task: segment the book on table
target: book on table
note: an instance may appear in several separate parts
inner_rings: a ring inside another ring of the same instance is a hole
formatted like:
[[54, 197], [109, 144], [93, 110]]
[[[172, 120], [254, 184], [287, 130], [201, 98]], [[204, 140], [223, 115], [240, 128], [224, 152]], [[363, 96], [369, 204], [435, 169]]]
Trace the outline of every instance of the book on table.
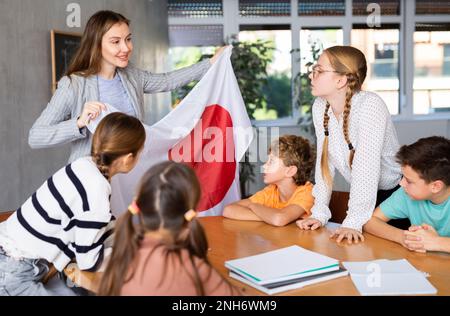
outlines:
[[322, 282], [341, 277], [348, 275], [348, 271], [343, 268], [339, 268], [338, 270], [319, 274], [303, 277], [296, 278], [291, 280], [271, 283], [272, 284], [260, 285], [256, 284], [241, 276], [231, 271], [229, 275], [233, 278], [241, 282], [251, 286], [265, 293], [270, 295], [301, 288], [310, 285], [317, 283]]
[[361, 295], [365, 296], [384, 295], [430, 295], [437, 294], [437, 289], [427, 280], [427, 276], [422, 272], [418, 270], [406, 259], [395, 260], [379, 259], [379, 260], [360, 262], [344, 262], [343, 265], [349, 272], [352, 280]]
[[230, 271], [230, 276], [238, 280], [254, 287], [268, 294], [273, 294], [342, 276], [347, 275], [347, 271], [339, 267], [339, 261], [337, 260], [303, 248], [295, 245], [289, 247], [283, 248], [252, 256], [226, 261], [225, 265]]

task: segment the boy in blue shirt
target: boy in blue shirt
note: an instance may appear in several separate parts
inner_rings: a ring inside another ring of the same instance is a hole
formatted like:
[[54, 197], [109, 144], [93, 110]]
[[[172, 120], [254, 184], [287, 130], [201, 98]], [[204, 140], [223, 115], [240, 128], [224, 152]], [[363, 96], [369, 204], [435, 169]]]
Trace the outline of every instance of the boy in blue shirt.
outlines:
[[[371, 218], [364, 227], [365, 231], [377, 236], [399, 243], [411, 251], [421, 252], [432, 251], [450, 252], [450, 140], [443, 137], [435, 137], [424, 138], [411, 145], [402, 146], [397, 154], [397, 159], [402, 166], [403, 177], [400, 183], [401, 187], [377, 208]], [[407, 232], [392, 226], [386, 223], [392, 219], [403, 219], [408, 218], [412, 225]]]

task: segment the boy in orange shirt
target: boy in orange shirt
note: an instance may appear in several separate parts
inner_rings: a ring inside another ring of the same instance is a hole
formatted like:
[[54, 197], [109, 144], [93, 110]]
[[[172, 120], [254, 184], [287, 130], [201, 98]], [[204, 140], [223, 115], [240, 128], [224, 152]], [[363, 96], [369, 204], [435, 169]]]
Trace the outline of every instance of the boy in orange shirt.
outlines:
[[226, 206], [224, 210], [223, 216], [232, 219], [258, 221], [262, 221], [275, 226], [284, 226], [300, 218], [307, 218], [311, 214], [310, 210], [315, 202], [312, 193], [313, 185], [309, 181], [314, 164], [315, 156], [314, 152], [308, 140], [298, 136], [292, 135], [286, 135], [273, 142], [269, 151], [268, 161], [263, 165], [264, 175], [264, 182], [268, 186], [251, 197]]

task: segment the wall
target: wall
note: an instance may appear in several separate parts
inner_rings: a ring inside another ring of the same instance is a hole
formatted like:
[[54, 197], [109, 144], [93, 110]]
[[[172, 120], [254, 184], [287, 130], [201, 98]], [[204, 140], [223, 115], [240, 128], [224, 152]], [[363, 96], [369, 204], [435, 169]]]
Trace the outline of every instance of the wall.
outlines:
[[[167, 0], [161, 0], [23, 0], [0, 0], [0, 181], [0, 210], [8, 210], [15, 209], [53, 173], [66, 163], [68, 156], [68, 145], [55, 149], [31, 150], [27, 142], [29, 129], [45, 107], [51, 97], [51, 75], [50, 30], [55, 29], [62, 31], [81, 33], [89, 17], [99, 10], [106, 9], [120, 12], [132, 21], [132, 30], [135, 49], [133, 61], [138, 66], [156, 72], [166, 71], [168, 45]], [[161, 94], [146, 97], [146, 122], [152, 123], [169, 111], [170, 100], [166, 94]], [[81, 28], [69, 28], [66, 24], [66, 8], [69, 3], [78, 3], [81, 7]]]

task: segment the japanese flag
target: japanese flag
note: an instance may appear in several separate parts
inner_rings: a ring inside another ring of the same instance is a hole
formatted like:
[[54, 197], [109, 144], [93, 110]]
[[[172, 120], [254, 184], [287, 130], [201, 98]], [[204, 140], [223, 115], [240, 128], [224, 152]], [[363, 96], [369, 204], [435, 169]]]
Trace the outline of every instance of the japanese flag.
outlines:
[[[113, 214], [118, 215], [126, 211], [136, 192], [139, 181], [144, 173], [154, 164], [167, 160], [184, 163], [192, 167], [200, 181], [202, 194], [197, 210], [200, 216], [211, 216], [222, 215], [224, 206], [240, 199], [239, 174], [239, 163], [253, 139], [253, 132], [230, 60], [233, 47], [227, 47], [219, 58], [201, 80], [173, 111], [153, 126], [145, 126], [147, 134], [145, 146], [137, 165], [130, 173], [116, 175], [112, 181], [111, 207]], [[92, 132], [101, 118], [115, 110], [108, 106], [109, 110], [88, 126]]]

